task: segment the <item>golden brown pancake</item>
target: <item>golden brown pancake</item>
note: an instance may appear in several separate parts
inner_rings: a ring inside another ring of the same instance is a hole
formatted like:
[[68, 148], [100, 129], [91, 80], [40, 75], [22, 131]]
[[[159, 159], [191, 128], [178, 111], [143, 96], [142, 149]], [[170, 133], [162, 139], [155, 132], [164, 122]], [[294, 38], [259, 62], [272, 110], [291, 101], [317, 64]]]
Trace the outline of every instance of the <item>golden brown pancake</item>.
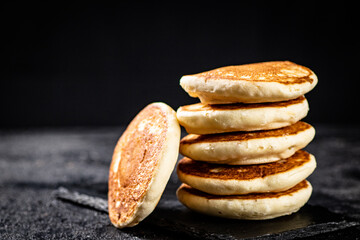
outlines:
[[296, 98], [310, 91], [317, 83], [317, 76], [308, 68], [289, 61], [274, 61], [270, 62], [266, 62], [224, 67], [219, 68], [201, 73], [183, 76], [180, 81], [180, 86], [193, 97], [199, 97], [202, 103], [207, 104], [221, 104], [241, 102], [249, 103], [268, 102], [274, 102], [287, 100]]
[[187, 192], [197, 196], [206, 198], [207, 199], [255, 199], [274, 198], [278, 198], [284, 195], [289, 195], [294, 193], [308, 186], [308, 181], [304, 180], [299, 183], [293, 187], [284, 191], [278, 192], [253, 193], [246, 194], [242, 195], [231, 195], [227, 196], [219, 195], [214, 195], [203, 192], [189, 186], [190, 185], [182, 184], [181, 187], [182, 189]]
[[223, 67], [201, 73], [192, 75], [193, 76], [203, 77], [205, 81], [215, 79], [225, 79], [235, 81], [249, 81], [253, 82], [255, 81], [262, 82], [275, 82], [285, 84], [294, 84], [305, 83], [307, 82], [312, 83], [314, 80], [312, 76], [312, 72], [309, 68], [302, 66], [296, 64], [289, 61], [274, 61], [270, 62], [265, 62]]
[[310, 175], [314, 170], [316, 166], [316, 162], [314, 156], [301, 149], [289, 158], [266, 164], [233, 166], [222, 164], [214, 164], [196, 161], [190, 159], [186, 157], [179, 161], [177, 168], [177, 173], [180, 180], [194, 188], [207, 193], [218, 195], [232, 195], [245, 194], [253, 192], [272, 192], [283, 191], [292, 187], [300, 182]]
[[163, 103], [153, 103], [144, 108], [131, 122], [117, 143], [114, 151], [109, 174], [109, 190], [108, 194], [109, 212], [110, 220], [115, 226], [120, 228], [135, 225], [152, 212], [160, 198], [172, 171], [177, 159], [180, 133], [180, 129], [175, 117], [175, 113], [170, 107]]
[[216, 134], [199, 135], [195, 134], [189, 134], [182, 139], [180, 143], [180, 153], [194, 160], [204, 161], [212, 163], [236, 165], [261, 164], [271, 162], [290, 157], [298, 150], [304, 148], [313, 138], [315, 134], [314, 128], [305, 122], [299, 121], [292, 125], [278, 129], [247, 132], [236, 132]]
[[230, 133], [212, 134], [202, 135], [190, 134], [184, 137], [180, 142], [182, 145], [200, 143], [219, 142], [240, 141], [245, 141], [255, 139], [273, 137], [279, 137], [293, 135], [311, 128], [312, 127], [310, 124], [301, 121], [289, 126], [277, 129], [248, 132], [234, 132]]
[[305, 180], [285, 191], [273, 193], [254, 193], [243, 195], [220, 196], [208, 194], [195, 189], [183, 183], [177, 191], [177, 196], [180, 202], [189, 208], [193, 210], [204, 214], [227, 218], [257, 220], [269, 219], [290, 214], [297, 211], [307, 202], [310, 197], [312, 190], [311, 184]]
[[200, 103], [179, 107], [177, 111], [177, 117], [180, 125], [184, 126], [188, 133], [199, 134], [209, 134], [242, 131], [253, 131], [274, 129], [288, 126], [295, 123], [303, 118], [307, 115], [309, 108], [307, 100], [303, 95], [295, 99], [286, 101], [267, 103], [243, 104], [242, 103], [217, 105], [209, 105]]

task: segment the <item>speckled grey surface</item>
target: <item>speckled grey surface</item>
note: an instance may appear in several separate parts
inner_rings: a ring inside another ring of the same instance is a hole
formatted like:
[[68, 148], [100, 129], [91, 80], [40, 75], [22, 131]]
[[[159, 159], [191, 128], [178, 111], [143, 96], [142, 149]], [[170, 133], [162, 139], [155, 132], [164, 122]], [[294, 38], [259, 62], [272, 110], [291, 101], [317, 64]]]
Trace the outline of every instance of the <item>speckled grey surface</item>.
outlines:
[[315, 190], [309, 202], [299, 213], [269, 221], [238, 221], [209, 217], [194, 213], [187, 209], [178, 202], [175, 195], [176, 188], [180, 183], [174, 173], [171, 178], [162, 198], [154, 212], [136, 227], [120, 230], [113, 227], [104, 211], [62, 200], [56, 197], [57, 188], [61, 187], [99, 199], [105, 199], [107, 192], [107, 180], [108, 170], [114, 145], [124, 129], [123, 127], [103, 128], [70, 128], [15, 130], [1, 130], [0, 135], [0, 239], [195, 239], [199, 238], [206, 239], [271, 238], [300, 238], [304, 237], [316, 239], [355, 239], [360, 236], [360, 127], [344, 127], [315, 125], [317, 132], [316, 138], [306, 149], [316, 156], [318, 164], [316, 171], [309, 178]]

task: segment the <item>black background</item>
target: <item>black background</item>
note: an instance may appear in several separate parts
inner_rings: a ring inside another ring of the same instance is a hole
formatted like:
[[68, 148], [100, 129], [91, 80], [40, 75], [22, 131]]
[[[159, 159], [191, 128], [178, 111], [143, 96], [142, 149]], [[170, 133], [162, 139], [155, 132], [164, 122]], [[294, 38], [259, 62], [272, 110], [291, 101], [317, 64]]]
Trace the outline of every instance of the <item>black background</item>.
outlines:
[[1, 9], [2, 59], [0, 106], [2, 110], [0, 121], [2, 127], [121, 125], [128, 123], [144, 106], [155, 101], [166, 102], [175, 109], [182, 105], [199, 101], [189, 97], [178, 84], [182, 75], [196, 73], [223, 66], [274, 60], [288, 60], [309, 67], [318, 75], [319, 83], [313, 91], [306, 95], [311, 106], [307, 121], [314, 123], [357, 124], [359, 69], [359, 29], [356, 5], [352, 6], [345, 2], [329, 2], [325, 5], [318, 5], [314, 2], [288, 1], [278, 5], [270, 3], [245, 3], [239, 2], [203, 5], [170, 3], [159, 6], [148, 4], [87, 5], [55, 2], [39, 4], [29, 3], [25, 5], [19, 3], [3, 4]]

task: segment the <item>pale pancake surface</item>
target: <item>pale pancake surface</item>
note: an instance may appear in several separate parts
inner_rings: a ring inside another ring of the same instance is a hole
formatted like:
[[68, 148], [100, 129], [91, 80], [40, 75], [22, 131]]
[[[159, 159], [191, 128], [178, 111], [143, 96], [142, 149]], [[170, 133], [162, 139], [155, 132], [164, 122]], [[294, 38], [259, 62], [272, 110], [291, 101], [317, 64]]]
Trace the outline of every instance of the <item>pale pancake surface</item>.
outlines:
[[309, 144], [314, 137], [315, 133], [315, 129], [311, 125], [301, 121], [299, 121], [289, 126], [277, 129], [248, 132], [236, 132], [204, 135], [190, 134], [184, 137], [180, 142], [180, 152], [181, 154], [194, 160], [203, 161], [220, 164], [238, 165], [259, 164], [267, 163], [290, 157], [298, 150], [303, 148]]
[[175, 165], [177, 160], [180, 137], [180, 128], [178, 124], [174, 110], [164, 103], [153, 103], [144, 108], [132, 121], [120, 138], [116, 145], [113, 155], [109, 173], [109, 190], [108, 194], [109, 216], [113, 225], [120, 228], [133, 226], [137, 224], [152, 212], [159, 200]]
[[296, 98], [308, 92], [314, 88], [318, 81], [315, 73], [308, 68], [289, 61], [273, 61], [269, 62], [255, 63], [249, 64], [223, 67], [208, 71], [196, 74], [183, 76], [180, 81], [180, 84], [183, 88], [190, 96], [199, 98], [202, 103], [207, 104], [222, 104], [242, 102], [245, 103], [274, 102], [287, 100]]
[[177, 191], [177, 196], [180, 202], [190, 209], [204, 214], [226, 218], [253, 220], [260, 220], [269, 219], [281, 216], [288, 215], [297, 211], [307, 202], [311, 195], [312, 191], [312, 186], [308, 181], [304, 180], [292, 188], [282, 192], [272, 193], [256, 193], [244, 195], [218, 196], [204, 193], [183, 183]]
[[299, 150], [289, 158], [266, 164], [254, 165], [241, 165], [237, 166], [231, 165], [223, 165], [201, 162], [192, 160], [186, 157], [179, 161], [177, 168], [177, 174], [181, 182], [185, 183], [196, 189], [210, 194], [221, 195], [231, 195], [246, 194], [256, 192], [277, 192], [286, 190], [294, 186], [308, 177], [316, 169], [316, 161], [314, 156], [303, 150]]
[[188, 133], [201, 134], [208, 134], [229, 132], [266, 130], [279, 128], [291, 125], [302, 119], [307, 115], [309, 108], [307, 100], [304, 96], [300, 96], [299, 98], [291, 100], [279, 102], [269, 103], [244, 104], [240, 103], [236, 104], [208, 105], [200, 103], [179, 107], [177, 111], [177, 117], [180, 124], [185, 128]]

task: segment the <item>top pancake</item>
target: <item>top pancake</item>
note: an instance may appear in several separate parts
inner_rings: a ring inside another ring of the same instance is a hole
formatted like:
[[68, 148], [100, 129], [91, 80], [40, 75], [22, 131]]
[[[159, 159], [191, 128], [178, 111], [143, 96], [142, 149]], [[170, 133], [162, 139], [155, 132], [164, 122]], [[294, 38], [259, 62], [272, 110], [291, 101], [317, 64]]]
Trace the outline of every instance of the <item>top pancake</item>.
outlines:
[[224, 67], [197, 74], [183, 76], [180, 81], [180, 84], [189, 95], [193, 97], [199, 97], [202, 103], [209, 104], [220, 104], [242, 102], [247, 103], [270, 102], [282, 101], [296, 98], [310, 91], [317, 83], [317, 77], [309, 68], [287, 61], [273, 61], [271, 62], [266, 62]]
[[119, 140], [115, 148], [109, 174], [109, 191], [108, 196], [110, 221], [116, 226], [121, 228], [135, 225], [152, 212], [160, 198], [163, 191], [177, 160], [180, 134], [180, 128], [177, 122], [174, 110], [163, 103], [153, 103], [144, 108], [131, 122]]

